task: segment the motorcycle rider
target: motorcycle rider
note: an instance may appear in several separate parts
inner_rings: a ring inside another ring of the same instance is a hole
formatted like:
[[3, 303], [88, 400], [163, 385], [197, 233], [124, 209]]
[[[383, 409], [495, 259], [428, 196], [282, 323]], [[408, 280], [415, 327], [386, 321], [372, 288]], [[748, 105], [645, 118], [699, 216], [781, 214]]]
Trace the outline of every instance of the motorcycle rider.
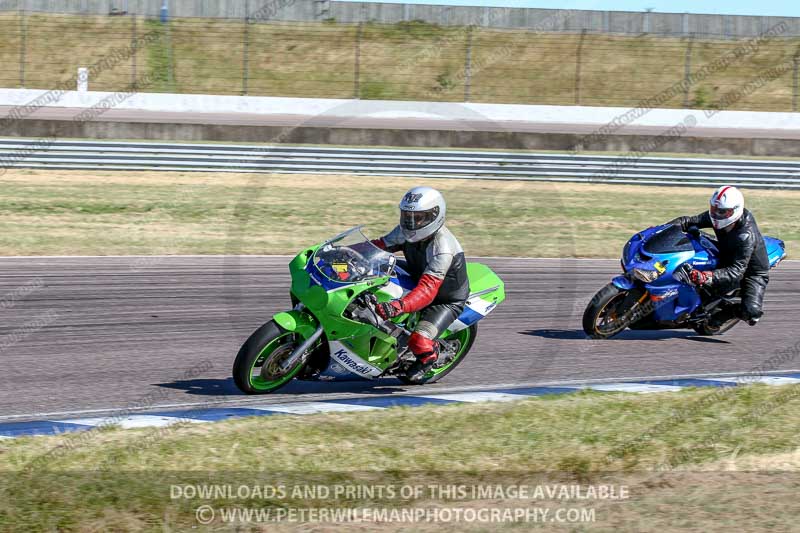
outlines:
[[462, 247], [450, 231], [444, 226], [446, 210], [445, 200], [440, 192], [430, 187], [415, 187], [407, 192], [400, 203], [400, 224], [383, 237], [372, 242], [388, 252], [403, 251], [408, 272], [416, 282], [416, 287], [400, 299], [378, 304], [377, 313], [385, 320], [404, 314], [424, 310], [419, 321], [408, 342], [408, 346], [417, 359], [407, 374], [411, 382], [420, 382], [436, 361], [439, 354], [439, 344], [436, 340], [463, 311], [469, 294], [469, 286], [465, 257]]
[[711, 196], [709, 210], [698, 215], [678, 217], [669, 223], [679, 225], [684, 232], [692, 226], [699, 228], [714, 228], [719, 247], [719, 267], [712, 271], [691, 270], [690, 279], [695, 285], [707, 287], [718, 293], [724, 293], [741, 287], [741, 308], [716, 313], [708, 324], [712, 327], [718, 327], [731, 318], [737, 317], [748, 322], [752, 326], [756, 324], [763, 314], [762, 306], [766, 288], [769, 280], [769, 262], [765, 244], [752, 213], [744, 208], [744, 199], [742, 194], [735, 186], [721, 186]]

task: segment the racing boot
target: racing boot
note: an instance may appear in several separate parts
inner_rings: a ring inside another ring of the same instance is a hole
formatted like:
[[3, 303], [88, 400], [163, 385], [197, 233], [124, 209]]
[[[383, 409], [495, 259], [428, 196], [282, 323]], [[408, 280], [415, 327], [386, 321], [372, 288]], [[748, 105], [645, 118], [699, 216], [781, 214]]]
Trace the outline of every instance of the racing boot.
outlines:
[[439, 343], [429, 339], [415, 332], [412, 335], [409, 341], [409, 345], [417, 360], [412, 364], [407, 373], [407, 377], [409, 381], [415, 384], [419, 384], [423, 382], [425, 376], [431, 369], [438, 359], [439, 353]]

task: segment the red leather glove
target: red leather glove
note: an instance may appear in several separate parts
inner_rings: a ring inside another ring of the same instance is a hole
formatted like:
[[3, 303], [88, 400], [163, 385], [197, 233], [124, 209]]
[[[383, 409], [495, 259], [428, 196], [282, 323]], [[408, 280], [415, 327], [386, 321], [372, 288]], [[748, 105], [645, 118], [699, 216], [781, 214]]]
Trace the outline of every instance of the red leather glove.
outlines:
[[402, 300], [393, 300], [385, 303], [379, 303], [376, 307], [377, 314], [384, 320], [388, 320], [404, 313], [404, 308]]
[[690, 276], [691, 281], [697, 286], [701, 286], [706, 285], [712, 282], [713, 272], [707, 271], [692, 270]]

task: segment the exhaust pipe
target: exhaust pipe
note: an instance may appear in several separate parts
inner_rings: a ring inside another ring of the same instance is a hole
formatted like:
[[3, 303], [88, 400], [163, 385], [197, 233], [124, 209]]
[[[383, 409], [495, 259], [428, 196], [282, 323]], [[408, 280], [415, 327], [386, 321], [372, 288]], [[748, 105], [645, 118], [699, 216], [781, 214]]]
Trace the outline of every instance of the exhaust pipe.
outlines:
[[321, 324], [311, 336], [298, 346], [284, 362], [280, 366], [281, 372], [287, 372], [296, 365], [300, 358], [304, 356], [307, 350], [319, 339], [323, 332], [323, 328]]

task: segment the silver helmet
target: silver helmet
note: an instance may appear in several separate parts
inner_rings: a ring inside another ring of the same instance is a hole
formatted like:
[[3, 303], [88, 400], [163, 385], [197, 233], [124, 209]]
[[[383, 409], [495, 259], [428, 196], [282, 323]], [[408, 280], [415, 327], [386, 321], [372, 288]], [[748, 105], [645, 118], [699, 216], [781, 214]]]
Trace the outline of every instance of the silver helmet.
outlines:
[[400, 220], [400, 227], [405, 237], [408, 242], [416, 242], [427, 239], [434, 234], [443, 226], [445, 221], [446, 207], [444, 198], [440, 192], [430, 187], [414, 187], [406, 193], [399, 205], [401, 213]]

